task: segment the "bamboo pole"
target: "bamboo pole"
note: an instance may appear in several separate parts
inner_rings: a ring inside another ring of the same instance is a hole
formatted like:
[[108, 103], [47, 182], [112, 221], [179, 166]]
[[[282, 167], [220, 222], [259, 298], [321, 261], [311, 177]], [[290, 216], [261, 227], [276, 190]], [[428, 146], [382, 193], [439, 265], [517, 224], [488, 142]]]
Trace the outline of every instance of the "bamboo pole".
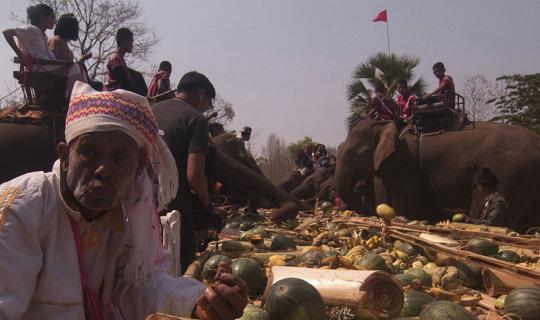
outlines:
[[203, 251], [197, 258], [194, 262], [190, 264], [186, 270], [186, 272], [181, 276], [186, 277], [197, 278], [206, 262], [210, 257], [213, 253], [209, 251]]
[[305, 280], [316, 288], [319, 292], [324, 300], [325, 304], [333, 306], [347, 306], [364, 313], [367, 311], [376, 319], [383, 319], [396, 317], [399, 313], [403, 304], [403, 293], [400, 285], [390, 274], [380, 271], [337, 270], [274, 266], [269, 270], [268, 282], [264, 297], [266, 296], [272, 285], [281, 279], [290, 278], [297, 278]]

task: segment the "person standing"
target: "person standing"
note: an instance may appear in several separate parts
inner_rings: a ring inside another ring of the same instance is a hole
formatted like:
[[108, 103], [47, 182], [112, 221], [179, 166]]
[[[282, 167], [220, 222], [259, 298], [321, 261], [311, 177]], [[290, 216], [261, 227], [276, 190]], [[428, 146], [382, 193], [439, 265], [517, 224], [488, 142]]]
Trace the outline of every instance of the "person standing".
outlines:
[[[170, 85], [170, 76], [172, 72], [172, 64], [168, 61], [162, 61], [159, 66], [157, 73], [153, 77], [150, 83], [148, 91], [148, 98], [151, 98], [167, 92], [171, 90]], [[165, 95], [168, 97], [162, 97], [157, 101], [160, 101], [171, 98], [172, 96]]]
[[160, 129], [164, 131], [164, 138], [176, 161], [180, 177], [179, 183], [180, 187], [174, 200], [168, 205], [168, 209], [181, 211], [181, 265], [183, 272], [194, 258], [197, 246], [194, 233], [195, 225], [195, 219], [194, 206], [207, 208], [211, 206], [208, 188], [208, 179], [205, 170], [209, 145], [209, 133], [208, 122], [202, 113], [210, 107], [216, 95], [215, 88], [206, 76], [196, 71], [192, 71], [185, 74], [178, 83], [176, 97], [168, 100], [156, 103], [152, 107]]
[[122, 89], [136, 93], [143, 96], [146, 96], [148, 92], [143, 76], [138, 72], [128, 67], [125, 60], [125, 55], [132, 52], [134, 43], [134, 36], [131, 30], [127, 28], [120, 28], [117, 32], [116, 37], [117, 49], [109, 58], [106, 67], [106, 82], [104, 87], [105, 91], [110, 91], [118, 89]]

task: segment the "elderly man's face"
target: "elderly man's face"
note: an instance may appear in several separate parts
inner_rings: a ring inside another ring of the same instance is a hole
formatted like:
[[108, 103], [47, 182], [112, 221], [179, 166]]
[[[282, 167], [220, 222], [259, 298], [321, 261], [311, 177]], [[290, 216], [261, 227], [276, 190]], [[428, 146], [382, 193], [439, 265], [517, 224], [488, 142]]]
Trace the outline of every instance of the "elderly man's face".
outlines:
[[89, 212], [93, 215], [114, 209], [125, 199], [136, 180], [136, 176], [141, 169], [144, 162], [144, 154], [138, 147], [135, 141], [125, 134], [119, 131], [97, 132], [82, 135], [72, 142], [69, 147], [65, 145], [59, 145], [59, 151], [62, 161], [62, 169], [66, 174], [67, 187], [83, 210]]

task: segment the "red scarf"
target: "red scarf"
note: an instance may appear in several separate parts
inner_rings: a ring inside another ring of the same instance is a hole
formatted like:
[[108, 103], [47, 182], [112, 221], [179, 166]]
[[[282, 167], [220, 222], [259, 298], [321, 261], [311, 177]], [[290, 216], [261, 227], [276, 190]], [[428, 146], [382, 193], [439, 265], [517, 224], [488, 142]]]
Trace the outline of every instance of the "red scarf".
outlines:
[[154, 76], [151, 81], [148, 91], [148, 97], [153, 97], [157, 95], [158, 93], [158, 82], [161, 80], [168, 79], [170, 75], [167, 71], [159, 70]]

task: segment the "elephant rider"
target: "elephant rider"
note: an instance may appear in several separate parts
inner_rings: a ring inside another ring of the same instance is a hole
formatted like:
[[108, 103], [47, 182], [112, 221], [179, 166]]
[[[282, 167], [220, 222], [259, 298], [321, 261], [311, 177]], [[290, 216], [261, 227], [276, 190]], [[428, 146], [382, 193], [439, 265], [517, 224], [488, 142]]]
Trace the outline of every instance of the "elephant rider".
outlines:
[[498, 180], [495, 174], [488, 168], [484, 167], [476, 178], [476, 188], [484, 202], [478, 219], [471, 219], [472, 222], [496, 226], [503, 226], [504, 220], [506, 217], [508, 206], [505, 198], [499, 193], [497, 191]]
[[416, 100], [416, 96], [412, 93], [408, 87], [407, 81], [404, 79], [400, 79], [397, 83], [397, 91], [399, 94], [396, 99], [396, 104], [398, 108], [400, 118], [404, 120], [408, 120], [412, 115]]
[[208, 177], [205, 169], [208, 162], [209, 148], [209, 130], [207, 120], [202, 113], [210, 107], [216, 95], [214, 87], [206, 76], [194, 70], [185, 74], [179, 81], [175, 98], [156, 103], [152, 107], [160, 129], [164, 131], [164, 138], [176, 161], [180, 177], [180, 187], [175, 198], [167, 207], [171, 210], [175, 209], [181, 212], [181, 264], [183, 271], [193, 261], [198, 243], [195, 238], [196, 216], [195, 209], [200, 208], [208, 209], [202, 212], [210, 213], [211, 203], [208, 188]]
[[240, 131], [237, 137], [243, 141], [246, 142], [250, 141], [252, 130], [250, 127], [246, 126], [240, 130]]
[[125, 59], [125, 55], [132, 52], [133, 48], [134, 38], [133, 32], [127, 28], [119, 28], [116, 34], [117, 49], [109, 57], [106, 67], [106, 82], [104, 88], [107, 91], [122, 89], [146, 96], [148, 92], [148, 88], [147, 88], [141, 73], [131, 69], [127, 65]]
[[433, 104], [441, 101], [445, 105], [453, 109], [455, 105], [455, 86], [453, 80], [451, 76], [445, 74], [446, 69], [442, 62], [438, 62], [433, 65], [433, 73], [438, 80], [439, 78], [439, 86], [433, 91], [423, 96], [417, 101], [417, 105], [428, 104]]
[[65, 131], [66, 142], [58, 145], [59, 159], [50, 172], [31, 172], [0, 185], [0, 292], [0, 319], [144, 319], [149, 313], [160, 312], [204, 319], [233, 319], [240, 315], [247, 301], [244, 283], [227, 272], [230, 266], [222, 265], [219, 286], [210, 288], [191, 278], [174, 278], [163, 271], [169, 262], [161, 247], [158, 210], [174, 197], [178, 186], [177, 171], [172, 155], [158, 134], [157, 124], [146, 98], [123, 90], [108, 92], [96, 92], [87, 84], [76, 82], [66, 118]]
[[398, 112], [396, 105], [392, 99], [388, 97], [386, 88], [383, 84], [379, 82], [375, 87], [375, 93], [371, 100], [372, 108], [367, 115], [369, 119], [376, 120], [389, 120], [396, 121], [399, 119]]
[[[172, 64], [168, 61], [162, 61], [159, 65], [158, 71], [153, 77], [150, 83], [148, 90], [148, 97], [151, 98], [170, 91], [170, 75], [172, 71]], [[169, 94], [166, 94], [162, 97], [157, 101], [161, 101], [167, 99], [172, 98], [172, 92], [170, 97]]]

